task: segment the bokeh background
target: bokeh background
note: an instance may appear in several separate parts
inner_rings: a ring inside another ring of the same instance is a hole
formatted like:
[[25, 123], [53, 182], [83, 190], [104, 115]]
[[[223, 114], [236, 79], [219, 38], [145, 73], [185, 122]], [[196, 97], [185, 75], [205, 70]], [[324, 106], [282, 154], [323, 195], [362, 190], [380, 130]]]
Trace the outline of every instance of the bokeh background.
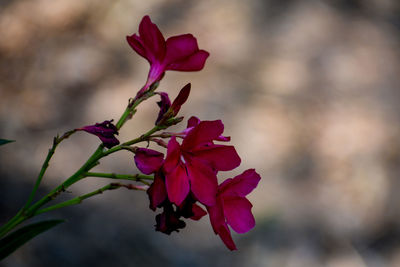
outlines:
[[[246, 235], [234, 235], [239, 251], [229, 252], [212, 230], [207, 217], [198, 222], [189, 222], [186, 228], [169, 236], [154, 231], [155, 213], [148, 209], [147, 194], [122, 189], [109, 192], [78, 205], [37, 218], [66, 218], [68, 222], [34, 239], [0, 264], [6, 266], [202, 266], [332, 267], [400, 266], [400, 90], [400, 2], [396, 0], [327, 0], [323, 1], [237, 0], [204, 1], [186, 0], [112, 0], [0, 0], [0, 137], [18, 141], [0, 148], [0, 224], [13, 216], [26, 200], [53, 138], [58, 133], [111, 118], [118, 119], [128, 101], [143, 84], [148, 70], [148, 63], [132, 51], [124, 37], [135, 32], [142, 17], [148, 13], [166, 37], [189, 32], [196, 36], [200, 46], [211, 54], [203, 71], [194, 73], [168, 72], [159, 89], [174, 97], [187, 82], [192, 82], [192, 94], [181, 112], [187, 118], [193, 114], [204, 120], [223, 119], [226, 135], [230, 135], [242, 159], [242, 164], [237, 170], [222, 174], [221, 178], [232, 177], [249, 168], [256, 168], [263, 179], [250, 198], [258, 226]], [[41, 196], [72, 174], [97, 146], [98, 138], [79, 132], [60, 145], [40, 189]], [[121, 130], [120, 141], [135, 137], [152, 127], [157, 111], [154, 98], [142, 104], [135, 118]], [[103, 172], [136, 173], [132, 155], [126, 151], [106, 159], [95, 169]], [[90, 177], [60, 196], [64, 200], [93, 190], [109, 182]]]

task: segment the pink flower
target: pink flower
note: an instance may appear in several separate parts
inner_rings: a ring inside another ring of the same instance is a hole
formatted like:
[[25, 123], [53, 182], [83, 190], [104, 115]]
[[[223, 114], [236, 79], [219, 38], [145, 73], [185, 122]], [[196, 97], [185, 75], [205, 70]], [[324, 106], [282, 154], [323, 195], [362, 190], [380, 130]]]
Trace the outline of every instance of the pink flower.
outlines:
[[110, 148], [120, 143], [118, 139], [114, 135], [118, 135], [118, 131], [115, 125], [111, 124], [113, 120], [107, 120], [101, 123], [97, 123], [94, 125], [85, 126], [76, 130], [81, 131], [79, 130], [85, 131], [92, 134], [97, 136], [102, 142], [105, 147]]
[[199, 50], [196, 38], [190, 34], [186, 34], [170, 37], [166, 41], [157, 26], [151, 22], [149, 16], [144, 16], [139, 26], [139, 35], [134, 34], [126, 37], [129, 44], [138, 54], [147, 59], [150, 64], [150, 69], [145, 86], [139, 91], [138, 95], [142, 94], [154, 83], [161, 80], [166, 70], [187, 71], [198, 71], [202, 69], [209, 54], [206, 50]]
[[[177, 142], [176, 137], [172, 137], [168, 143], [167, 154], [164, 165], [165, 180], [167, 192], [169, 200], [179, 206], [191, 191], [196, 199], [205, 205], [213, 206], [216, 201], [217, 186], [218, 186], [216, 174], [219, 171], [228, 171], [233, 169], [240, 165], [240, 159], [233, 146], [221, 145], [214, 144], [214, 141], [218, 140], [223, 132], [224, 126], [220, 120], [214, 121], [201, 121], [190, 130], [185, 137], [181, 145]], [[193, 122], [193, 119], [188, 120]]]
[[189, 218], [194, 220], [198, 220], [208, 213], [196, 204], [196, 200], [189, 195], [182, 204], [174, 209], [172, 204], [168, 199], [166, 190], [164, 174], [162, 172], [162, 164], [164, 163], [163, 154], [154, 150], [143, 148], [138, 148], [135, 152], [135, 157], [134, 157], [136, 165], [140, 171], [146, 174], [154, 173], [154, 181], [148, 189], [147, 192], [150, 202], [150, 209], [155, 211], [157, 207], [162, 207], [164, 211], [156, 216], [156, 230], [164, 233], [169, 234], [173, 231], [177, 231], [185, 226], [185, 223], [179, 217]]
[[207, 210], [209, 214], [211, 224], [215, 233], [220, 236], [221, 239], [230, 250], [235, 250], [237, 249], [234, 243], [227, 225], [229, 224], [232, 228], [232, 229], [238, 233], [245, 233], [252, 229], [255, 225], [255, 220], [251, 212], [252, 204], [245, 198], [258, 184], [261, 178], [255, 171], [254, 169], [250, 169], [235, 177], [225, 180], [218, 188], [216, 205], [212, 206], [207, 206]]

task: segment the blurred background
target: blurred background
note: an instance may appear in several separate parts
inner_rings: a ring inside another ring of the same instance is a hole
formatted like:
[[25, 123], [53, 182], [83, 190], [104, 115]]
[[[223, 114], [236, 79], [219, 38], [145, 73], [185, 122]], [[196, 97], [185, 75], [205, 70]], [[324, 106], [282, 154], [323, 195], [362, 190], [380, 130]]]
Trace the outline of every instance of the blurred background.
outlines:
[[[54, 136], [68, 130], [108, 119], [118, 119], [128, 101], [144, 83], [149, 67], [147, 61], [136, 54], [127, 44], [125, 36], [136, 32], [141, 18], [147, 13], [166, 36], [190, 33], [197, 37], [199, 46], [211, 53], [203, 71], [194, 73], [168, 72], [159, 88], [174, 98], [185, 83], [192, 82], [192, 94], [180, 113], [187, 118], [194, 114], [203, 120], [223, 119], [226, 134], [230, 136], [243, 161], [237, 170], [221, 174], [221, 179], [234, 176], [249, 168], [256, 168], [262, 177], [259, 187], [249, 196], [258, 225], [245, 235], [233, 234], [239, 250], [231, 253], [213, 232], [207, 216], [198, 222], [189, 221], [186, 228], [169, 236], [154, 231], [155, 215], [149, 208], [146, 194], [122, 189], [107, 192], [82, 203], [38, 218], [66, 218], [68, 222], [34, 239], [0, 264], [6, 266], [202, 266], [331, 267], [400, 266], [400, 90], [400, 2], [396, 0], [287, 0], [222, 0], [218, 1], [172, 0], [112, 0], [0, 0], [0, 137], [18, 141], [0, 148], [0, 223], [6, 222], [25, 202]], [[59, 145], [39, 192], [41, 196], [74, 172], [98, 146], [98, 138], [85, 133], [78, 133]], [[151, 128], [157, 115], [156, 98], [142, 104], [136, 116], [120, 131], [120, 141], [137, 136]], [[97, 171], [124, 173], [136, 173], [132, 153], [122, 152], [103, 160]], [[59, 198], [66, 199], [97, 189], [109, 181], [89, 178], [70, 189]]]

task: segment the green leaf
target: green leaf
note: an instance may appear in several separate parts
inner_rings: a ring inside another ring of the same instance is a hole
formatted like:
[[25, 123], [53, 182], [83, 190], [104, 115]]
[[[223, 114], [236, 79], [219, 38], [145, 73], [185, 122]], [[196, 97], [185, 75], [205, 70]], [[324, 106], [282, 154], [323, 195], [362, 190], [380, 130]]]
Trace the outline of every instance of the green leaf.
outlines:
[[12, 233], [0, 240], [0, 261], [6, 257], [12, 253], [31, 239], [36, 236], [63, 222], [65, 220], [48, 220], [40, 222], [31, 224], [20, 229]]
[[12, 140], [0, 139], [0, 146], [11, 142], [15, 142], [15, 140]]

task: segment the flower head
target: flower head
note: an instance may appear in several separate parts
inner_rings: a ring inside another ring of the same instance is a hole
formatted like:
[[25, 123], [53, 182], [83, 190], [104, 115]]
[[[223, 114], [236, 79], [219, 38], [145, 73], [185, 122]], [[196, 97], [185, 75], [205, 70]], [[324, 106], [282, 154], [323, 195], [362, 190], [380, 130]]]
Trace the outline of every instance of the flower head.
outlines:
[[191, 191], [196, 199], [205, 205], [211, 206], [215, 204], [218, 183], [216, 175], [218, 171], [226, 171], [231, 170], [239, 166], [241, 160], [233, 146], [214, 144], [220, 137], [223, 131], [224, 127], [220, 120], [214, 121], [201, 121], [190, 130], [184, 138], [182, 145], [177, 142], [176, 137], [172, 137], [168, 143], [167, 154], [163, 168], [165, 175], [165, 180], [167, 192], [169, 200], [179, 206]]
[[196, 38], [190, 34], [186, 34], [170, 37], [165, 41], [164, 37], [156, 25], [152, 23], [149, 16], [144, 16], [139, 26], [139, 35], [134, 34], [126, 37], [129, 44], [138, 54], [147, 59], [150, 64], [150, 69], [145, 86], [139, 91], [138, 95], [143, 93], [154, 83], [161, 80], [166, 70], [187, 71], [198, 71], [202, 69], [209, 54], [206, 50], [199, 50]]
[[180, 206], [176, 206], [176, 209], [173, 209], [173, 203], [170, 202], [168, 198], [165, 183], [165, 177], [162, 171], [162, 164], [164, 163], [163, 154], [154, 150], [143, 148], [137, 148], [135, 151], [135, 163], [139, 170], [145, 174], [149, 174], [154, 173], [154, 181], [148, 189], [147, 192], [150, 202], [150, 208], [154, 211], [158, 208], [163, 208], [164, 212], [156, 216], [157, 225], [156, 226], [156, 230], [169, 234], [174, 231], [185, 226], [184, 222], [178, 219], [181, 217], [188, 218], [195, 220], [198, 220], [208, 213], [196, 204], [196, 199], [190, 196], [187, 197]]
[[75, 130], [82, 130], [95, 135], [99, 137], [105, 147], [110, 148], [120, 143], [118, 139], [114, 135], [118, 135], [118, 131], [115, 125], [111, 124], [113, 120], [107, 120], [101, 123], [97, 123], [94, 125], [85, 126]]
[[225, 245], [231, 250], [236, 250], [236, 247], [231, 236], [228, 224], [232, 227], [232, 229], [238, 233], [245, 233], [252, 229], [255, 225], [255, 220], [251, 212], [252, 204], [248, 201], [246, 197], [258, 184], [261, 178], [255, 171], [254, 169], [250, 169], [235, 177], [225, 180], [218, 188], [216, 205], [212, 206], [207, 206], [207, 209], [212, 227], [215, 233], [220, 236]]

